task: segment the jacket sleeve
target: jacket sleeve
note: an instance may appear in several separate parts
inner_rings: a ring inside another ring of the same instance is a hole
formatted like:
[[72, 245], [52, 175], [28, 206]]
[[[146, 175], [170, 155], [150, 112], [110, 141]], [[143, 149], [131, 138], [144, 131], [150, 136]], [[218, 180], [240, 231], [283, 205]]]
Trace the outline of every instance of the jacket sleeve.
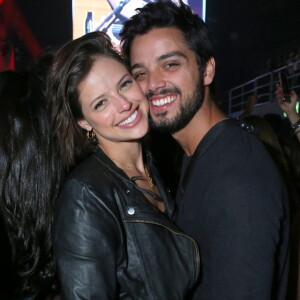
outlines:
[[93, 195], [86, 187], [76, 180], [72, 180], [66, 183], [60, 196], [53, 227], [53, 243], [54, 253], [57, 264], [59, 278], [61, 285], [61, 298], [69, 300], [83, 299], [96, 300], [116, 299], [117, 291], [117, 257], [120, 240], [120, 232], [117, 221], [114, 215], [99, 196]]

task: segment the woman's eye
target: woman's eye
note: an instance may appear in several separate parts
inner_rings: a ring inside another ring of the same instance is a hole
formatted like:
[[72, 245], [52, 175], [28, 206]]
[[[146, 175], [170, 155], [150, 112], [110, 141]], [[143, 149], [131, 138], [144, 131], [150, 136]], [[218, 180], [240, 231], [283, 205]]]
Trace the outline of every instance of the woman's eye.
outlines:
[[133, 81], [131, 80], [127, 80], [123, 82], [122, 82], [120, 86], [120, 89], [127, 87], [131, 85]]
[[101, 101], [97, 102], [94, 108], [95, 110], [100, 109], [104, 107], [106, 103], [106, 100], [99, 100]]

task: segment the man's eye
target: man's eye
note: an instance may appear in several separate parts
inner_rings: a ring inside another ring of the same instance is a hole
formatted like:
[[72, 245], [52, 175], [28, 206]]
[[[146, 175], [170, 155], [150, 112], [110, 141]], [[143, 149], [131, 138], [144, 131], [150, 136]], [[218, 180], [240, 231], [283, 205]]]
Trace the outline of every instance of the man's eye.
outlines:
[[146, 72], [138, 72], [134, 74], [133, 75], [134, 79], [137, 80], [142, 79], [144, 76], [145, 78]]
[[171, 63], [167, 63], [165, 66], [166, 69], [172, 69], [176, 68], [181, 64], [173, 62]]

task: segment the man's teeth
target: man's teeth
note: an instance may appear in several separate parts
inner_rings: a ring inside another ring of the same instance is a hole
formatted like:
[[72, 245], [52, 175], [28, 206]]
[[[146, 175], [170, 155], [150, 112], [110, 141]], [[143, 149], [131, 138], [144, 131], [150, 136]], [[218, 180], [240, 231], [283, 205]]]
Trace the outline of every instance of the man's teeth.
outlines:
[[152, 101], [152, 104], [156, 106], [160, 106], [173, 102], [176, 98], [176, 96], [170, 96], [166, 97], [162, 99]]
[[128, 124], [132, 122], [136, 119], [138, 113], [136, 109], [135, 111], [130, 117], [118, 124], [118, 125], [122, 125], [120, 126]]

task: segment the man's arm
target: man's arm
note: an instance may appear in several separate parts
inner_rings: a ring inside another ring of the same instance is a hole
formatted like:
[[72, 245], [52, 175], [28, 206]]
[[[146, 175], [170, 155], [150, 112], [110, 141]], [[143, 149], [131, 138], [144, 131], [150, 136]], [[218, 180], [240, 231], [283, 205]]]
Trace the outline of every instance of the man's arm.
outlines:
[[[241, 171], [222, 178], [222, 183], [217, 183], [212, 189], [212, 200], [219, 198], [212, 225], [212, 236], [209, 250], [210, 264], [207, 269], [207, 280], [212, 280], [212, 300], [248, 300], [253, 299], [258, 300], [285, 299], [275, 295], [281, 293], [282, 279], [287, 271], [288, 243], [288, 215], [285, 191], [278, 177], [258, 165], [257, 172], [249, 173]], [[218, 184], [225, 187], [220, 195]], [[252, 169], [257, 166], [248, 164], [247, 168]]]

